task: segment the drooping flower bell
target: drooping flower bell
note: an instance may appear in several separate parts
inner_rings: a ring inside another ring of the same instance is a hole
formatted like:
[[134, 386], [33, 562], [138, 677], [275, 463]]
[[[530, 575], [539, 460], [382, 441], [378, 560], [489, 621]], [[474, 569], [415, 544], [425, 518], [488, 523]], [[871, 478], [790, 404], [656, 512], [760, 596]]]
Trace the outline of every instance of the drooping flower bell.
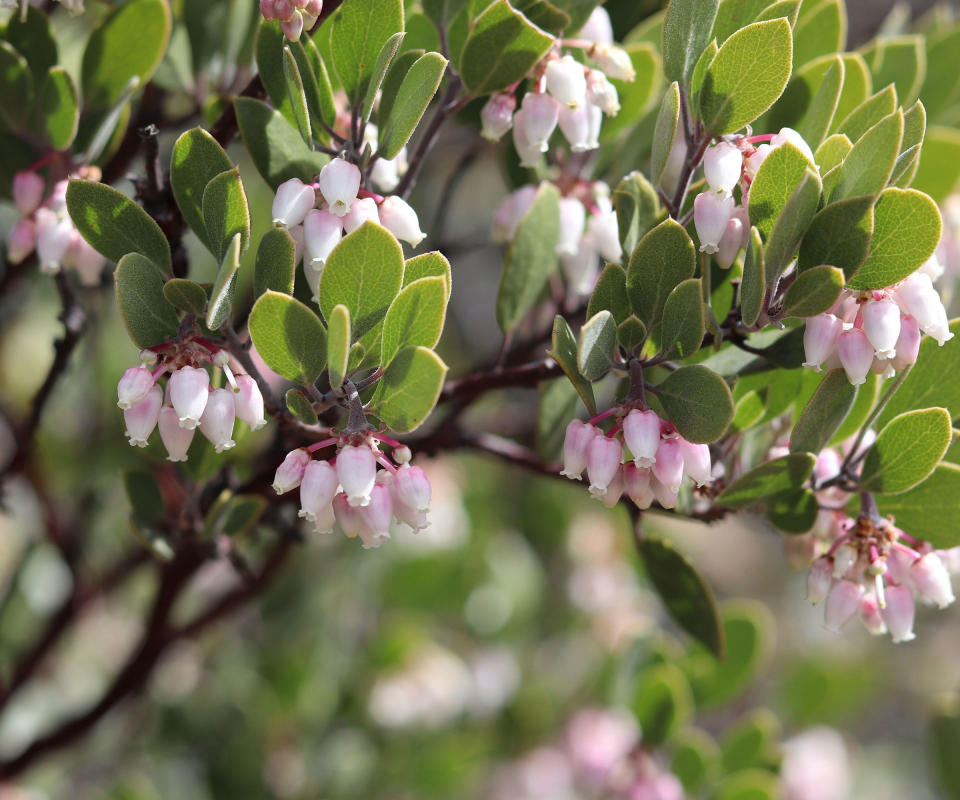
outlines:
[[141, 401], [155, 384], [155, 380], [150, 370], [139, 366], [126, 369], [118, 384], [118, 408], [127, 409]]
[[301, 508], [298, 515], [312, 523], [318, 533], [331, 533], [335, 523], [333, 502], [338, 490], [338, 480], [335, 469], [326, 461], [311, 460], [305, 467], [300, 486], [300, 500]]
[[548, 141], [558, 123], [560, 106], [554, 98], [547, 94], [530, 92], [526, 94], [521, 105], [523, 129], [526, 141], [531, 149], [536, 149], [542, 152], [546, 152], [548, 148]]
[[878, 300], [868, 300], [862, 307], [862, 313], [863, 331], [874, 348], [876, 356], [883, 359], [893, 358], [896, 354], [896, 345], [899, 338], [901, 325], [901, 313], [899, 307], [891, 300], [885, 298]]
[[159, 413], [158, 428], [161, 439], [168, 454], [167, 460], [174, 462], [186, 461], [188, 451], [195, 434], [195, 429], [189, 429], [181, 427], [177, 413], [171, 406], [163, 406]]
[[124, 410], [123, 414], [126, 427], [127, 436], [131, 445], [139, 447], [146, 447], [149, 437], [156, 426], [163, 401], [163, 392], [158, 385], [154, 385], [139, 402]]
[[717, 252], [719, 243], [725, 232], [734, 210], [735, 203], [732, 196], [711, 191], [698, 194], [694, 201], [694, 221], [697, 233], [701, 243], [700, 251], [705, 253], [712, 254]]
[[297, 487], [301, 484], [307, 465], [311, 462], [311, 455], [303, 448], [298, 449], [288, 452], [283, 461], [277, 469], [272, 487], [278, 496]]
[[369, 446], [361, 445], [345, 445], [337, 454], [336, 467], [338, 478], [349, 504], [354, 507], [364, 506], [369, 503], [376, 476], [376, 457]]
[[589, 493], [595, 497], [603, 497], [620, 467], [622, 459], [622, 447], [619, 441], [615, 438], [598, 433], [589, 444], [587, 454], [587, 471], [590, 482]]
[[516, 106], [516, 99], [513, 94], [505, 93], [498, 93], [491, 96], [481, 111], [481, 121], [482, 125], [481, 136], [490, 141], [499, 141], [506, 133], [510, 131], [513, 125]]
[[863, 384], [872, 367], [874, 358], [874, 349], [863, 330], [854, 327], [844, 331], [840, 334], [837, 344], [837, 354], [851, 384], [856, 385]]
[[560, 231], [556, 251], [558, 255], [574, 255], [579, 248], [579, 243], [585, 227], [586, 215], [583, 203], [578, 199], [571, 197], [562, 197], [559, 202]]
[[357, 166], [341, 158], [334, 158], [321, 169], [318, 180], [320, 191], [331, 213], [339, 217], [343, 217], [347, 214], [357, 197], [361, 181], [361, 173]]
[[45, 182], [40, 175], [32, 171], [20, 171], [14, 177], [11, 191], [13, 200], [22, 217], [30, 216], [40, 205], [43, 200], [45, 189]]
[[570, 110], [574, 110], [582, 106], [586, 101], [587, 83], [583, 65], [578, 62], [569, 55], [549, 61], [545, 71], [546, 87], [550, 94], [562, 105]]
[[724, 194], [730, 194], [740, 180], [743, 163], [743, 157], [739, 148], [727, 141], [722, 141], [706, 150], [703, 160], [704, 172], [708, 184], [713, 191]]
[[634, 81], [636, 76], [635, 68], [627, 51], [615, 45], [609, 44], [598, 44], [589, 50], [589, 56], [608, 77], [628, 82]]
[[661, 437], [661, 421], [658, 415], [651, 410], [643, 411], [635, 409], [628, 413], [623, 422], [623, 430], [625, 443], [633, 457], [634, 464], [638, 467], [652, 467], [655, 463]]
[[251, 430], [255, 431], [265, 426], [266, 422], [264, 414], [264, 402], [262, 394], [255, 380], [247, 374], [236, 375], [237, 391], [234, 396], [236, 417], [248, 425]]
[[619, 113], [620, 107], [618, 93], [616, 88], [602, 71], [588, 68], [586, 77], [587, 85], [587, 98], [588, 102], [598, 107], [607, 116], [615, 116]]
[[379, 206], [379, 217], [382, 224], [398, 239], [416, 247], [426, 238], [426, 234], [421, 230], [417, 213], [408, 203], [398, 196], [393, 195], [385, 198]]
[[574, 418], [567, 426], [563, 446], [563, 468], [560, 474], [573, 480], [580, 480], [583, 472], [587, 465], [587, 455], [589, 446], [598, 432], [595, 426]]
[[315, 270], [322, 270], [328, 257], [342, 238], [343, 229], [341, 218], [334, 215], [325, 210], [311, 210], [306, 216], [303, 223], [305, 255], [305, 266]]
[[273, 223], [275, 227], [290, 228], [301, 224], [310, 210], [315, 206], [316, 198], [314, 189], [296, 178], [291, 178], [278, 186], [273, 202], [272, 209]]
[[815, 368], [817, 372], [821, 370], [821, 366], [834, 352], [843, 329], [843, 322], [831, 313], [825, 313], [807, 319], [803, 339], [805, 355], [803, 366]]
[[214, 446], [216, 452], [220, 453], [235, 446], [235, 442], [232, 437], [235, 420], [235, 403], [233, 393], [230, 389], [219, 388], [210, 392], [202, 415], [199, 421], [199, 427], [201, 432]]

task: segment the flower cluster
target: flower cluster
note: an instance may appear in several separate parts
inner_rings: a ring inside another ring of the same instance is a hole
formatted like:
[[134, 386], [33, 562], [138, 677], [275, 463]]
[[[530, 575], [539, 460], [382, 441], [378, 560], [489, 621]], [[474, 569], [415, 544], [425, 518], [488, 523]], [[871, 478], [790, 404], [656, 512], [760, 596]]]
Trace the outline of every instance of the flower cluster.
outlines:
[[946, 311], [932, 282], [930, 271], [936, 272], [938, 266], [935, 255], [921, 268], [898, 284], [878, 291], [863, 292], [845, 291], [829, 311], [807, 320], [804, 334], [805, 366], [819, 370], [843, 367], [851, 384], [863, 384], [871, 370], [887, 379], [917, 360], [922, 332], [934, 337], [941, 346], [952, 337]]
[[[616, 214], [611, 203], [609, 186], [601, 181], [575, 181], [567, 190], [566, 194], [560, 200], [560, 231], [557, 248], [570, 292], [580, 295], [588, 295], [593, 289], [599, 273], [599, 258], [619, 264], [622, 254]], [[495, 213], [492, 228], [492, 237], [496, 242], [507, 243], [513, 239], [520, 222], [536, 196], [537, 186], [527, 185], [516, 190], [507, 197]]]
[[[431, 486], [423, 469], [409, 464], [412, 456], [409, 448], [380, 434], [363, 432], [328, 439], [289, 452], [277, 470], [273, 487], [278, 495], [300, 487], [300, 517], [310, 522], [317, 533], [331, 533], [336, 522], [348, 538], [360, 537], [363, 548], [376, 548], [390, 537], [390, 528], [394, 520], [418, 531], [426, 527], [431, 498]], [[330, 461], [314, 459], [312, 453], [333, 445], [337, 446], [337, 455]], [[380, 452], [381, 442], [390, 446], [392, 459]]]
[[[186, 344], [161, 346], [141, 352], [141, 364], [126, 371], [118, 383], [118, 405], [123, 411], [127, 436], [132, 446], [146, 447], [154, 428], [158, 428], [170, 461], [185, 461], [197, 427], [219, 453], [234, 447], [233, 432], [236, 419], [243, 421], [254, 431], [265, 425], [263, 397], [254, 379], [245, 374], [235, 374], [228, 364], [229, 358], [225, 352], [201, 341], [195, 340]], [[205, 362], [222, 369], [230, 388], [213, 388]], [[160, 387], [158, 380], [167, 374], [165, 390]]]
[[[541, 154], [547, 151], [550, 138], [558, 126], [574, 152], [596, 150], [603, 116], [615, 116], [620, 110], [617, 90], [608, 78], [629, 81], [635, 80], [635, 73], [628, 52], [614, 45], [609, 14], [601, 7], [597, 7], [576, 40], [558, 40], [558, 45], [533, 71], [535, 90], [525, 94], [518, 110], [515, 89], [493, 95], [482, 110], [482, 136], [496, 142], [512, 129], [514, 144], [524, 167], [538, 167]], [[562, 56], [559, 48], [564, 45], [583, 49], [595, 67], [585, 66], [568, 54]]]
[[[12, 197], [21, 216], [11, 230], [7, 244], [7, 258], [11, 264], [20, 264], [35, 250], [41, 271], [47, 274], [56, 274], [63, 268], [75, 268], [82, 284], [92, 286], [99, 285], [105, 262], [104, 257], [86, 242], [74, 226], [67, 211], [66, 198], [68, 180], [61, 180], [55, 184], [51, 193], [47, 197], [45, 179], [36, 171], [28, 170], [15, 174], [12, 185]], [[97, 167], [85, 167], [78, 171], [77, 177], [98, 180], [100, 176]]]
[[[712, 481], [711, 455], [707, 445], [691, 443], [681, 437], [670, 423], [662, 419], [653, 411], [615, 407], [586, 422], [575, 419], [568, 424], [563, 445], [563, 467], [561, 474], [573, 480], [580, 480], [585, 468], [590, 482], [589, 494], [612, 508], [624, 493], [642, 509], [648, 509], [655, 500], [664, 508], [675, 508], [682, 479], [687, 475], [700, 487]], [[616, 414], [620, 420], [606, 434], [594, 423]]]
[[262, 15], [267, 21], [278, 20], [285, 36], [292, 41], [298, 41], [304, 30], [310, 30], [316, 22], [322, 10], [322, 0], [260, 0], [259, 6]]
[[287, 229], [297, 246], [296, 260], [303, 258], [304, 273], [315, 297], [326, 260], [344, 235], [354, 231], [367, 221], [377, 222], [387, 228], [394, 236], [416, 247], [427, 236], [420, 229], [418, 217], [413, 208], [398, 196], [382, 197], [360, 189], [361, 173], [357, 166], [337, 157], [322, 168], [315, 184], [306, 184], [294, 177], [279, 186], [274, 198], [272, 212], [274, 226]]

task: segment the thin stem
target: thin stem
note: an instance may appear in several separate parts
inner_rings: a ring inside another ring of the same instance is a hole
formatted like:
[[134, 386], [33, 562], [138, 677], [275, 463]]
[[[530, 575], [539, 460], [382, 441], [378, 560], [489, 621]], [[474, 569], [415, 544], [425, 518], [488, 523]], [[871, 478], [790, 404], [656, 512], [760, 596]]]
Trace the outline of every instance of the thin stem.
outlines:
[[281, 406], [268, 382], [264, 379], [256, 365], [253, 361], [246, 346], [239, 338], [230, 320], [226, 320], [221, 329], [228, 346], [227, 348], [231, 354], [242, 366], [247, 373], [254, 379], [263, 396], [265, 405], [269, 413], [276, 418], [286, 418], [287, 414], [286, 409]]
[[853, 445], [841, 465], [841, 474], [845, 474], [864, 457], [865, 453], [857, 454], [866, 434], [909, 374], [913, 365], [911, 365], [900, 372], [884, 394], [860, 429]]

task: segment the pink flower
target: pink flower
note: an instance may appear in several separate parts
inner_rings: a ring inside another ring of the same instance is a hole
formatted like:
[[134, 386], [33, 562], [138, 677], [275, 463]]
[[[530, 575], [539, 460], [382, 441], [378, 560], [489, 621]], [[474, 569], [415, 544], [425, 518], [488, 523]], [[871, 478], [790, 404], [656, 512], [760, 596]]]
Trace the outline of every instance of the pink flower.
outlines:
[[21, 171], [14, 176], [12, 187], [12, 194], [13, 200], [22, 217], [28, 217], [38, 208], [43, 199], [45, 188], [44, 179], [34, 171]]
[[719, 243], [725, 232], [734, 210], [735, 203], [732, 196], [709, 191], [698, 194], [694, 201], [694, 221], [697, 233], [701, 243], [700, 251], [710, 254], [717, 252]]
[[279, 495], [296, 488], [301, 484], [306, 468], [311, 460], [310, 454], [302, 447], [289, 452], [277, 470], [273, 484], [274, 491]]
[[147, 394], [153, 386], [155, 381], [151, 371], [140, 366], [127, 369], [118, 383], [118, 400], [117, 405], [122, 409], [127, 409], [140, 402]]
[[656, 454], [656, 460], [652, 470], [657, 479], [672, 492], [677, 492], [682, 482], [684, 462], [679, 439], [666, 439], [661, 441]]
[[894, 643], [911, 642], [915, 637], [913, 630], [915, 611], [915, 605], [912, 591], [906, 586], [887, 584], [885, 591], [886, 608], [881, 611]]
[[864, 383], [873, 363], [874, 355], [874, 349], [863, 330], [856, 328], [852, 328], [840, 334], [837, 345], [837, 351], [842, 365], [851, 384], [860, 385]]
[[839, 580], [833, 586], [826, 599], [825, 614], [825, 625], [828, 630], [837, 633], [855, 615], [858, 610], [864, 590], [863, 585], [847, 580]]
[[617, 439], [598, 433], [589, 444], [587, 454], [587, 471], [590, 482], [589, 493], [596, 498], [602, 498], [616, 475], [622, 460], [622, 448], [620, 443]]
[[660, 443], [661, 420], [655, 412], [649, 410], [645, 411], [634, 409], [624, 418], [623, 425], [624, 440], [633, 458], [634, 464], [639, 467], [649, 467], [654, 465]]
[[335, 469], [326, 461], [311, 460], [305, 468], [300, 485], [300, 510], [297, 515], [314, 524], [314, 529], [320, 533], [331, 533], [335, 522], [333, 501], [338, 491], [338, 481]]
[[328, 205], [330, 213], [343, 218], [350, 209], [356, 199], [360, 187], [361, 175], [359, 168], [355, 165], [341, 158], [334, 158], [321, 169], [318, 180], [320, 191]]
[[209, 376], [204, 369], [189, 366], [185, 366], [175, 371], [170, 377], [167, 388], [171, 404], [178, 414], [181, 427], [194, 429], [198, 424], [208, 401], [209, 393]]
[[481, 112], [482, 131], [481, 135], [490, 141], [498, 141], [513, 127], [513, 117], [516, 106], [516, 99], [514, 95], [506, 93], [497, 93], [490, 97]]
[[567, 425], [563, 446], [563, 468], [559, 474], [574, 480], [580, 480], [583, 472], [587, 465], [587, 456], [589, 445], [598, 433], [596, 427], [575, 418]]
[[293, 178], [286, 181], [279, 186], [274, 197], [272, 209], [273, 224], [277, 227], [290, 228], [301, 224], [310, 210], [315, 206], [316, 198], [313, 188], [305, 184], [298, 179]]
[[195, 429], [181, 428], [177, 413], [171, 406], [163, 406], [159, 414], [158, 427], [161, 439], [168, 454], [167, 460], [174, 462], [186, 461], [189, 448], [195, 435]]
[[141, 401], [123, 411], [127, 436], [131, 445], [139, 447], [146, 447], [150, 436], [158, 421], [160, 411], [163, 401], [163, 392], [158, 385], [153, 385]]
[[219, 388], [210, 392], [202, 415], [199, 421], [199, 427], [201, 432], [214, 446], [216, 452], [220, 453], [235, 446], [235, 442], [232, 437], [235, 420], [235, 403], [232, 390], [224, 388]]
[[346, 445], [337, 453], [336, 466], [337, 475], [349, 505], [356, 507], [369, 504], [376, 477], [376, 458], [370, 447], [366, 445]]
[[703, 160], [704, 173], [708, 184], [715, 193], [730, 194], [739, 181], [742, 173], [743, 161], [742, 153], [738, 147], [725, 141], [722, 141], [706, 150]]
[[258, 430], [266, 424], [264, 413], [264, 402], [262, 394], [255, 380], [247, 374], [236, 375], [238, 390], [234, 395], [235, 413], [237, 418], [246, 423], [253, 431]]

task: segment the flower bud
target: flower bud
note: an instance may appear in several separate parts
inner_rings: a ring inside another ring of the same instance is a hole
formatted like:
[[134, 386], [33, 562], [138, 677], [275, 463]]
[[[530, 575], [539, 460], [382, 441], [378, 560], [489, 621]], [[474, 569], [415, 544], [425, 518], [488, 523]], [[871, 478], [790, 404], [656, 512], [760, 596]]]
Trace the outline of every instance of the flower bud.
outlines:
[[367, 197], [354, 200], [349, 210], [343, 217], [343, 223], [346, 234], [350, 234], [366, 222], [370, 221], [379, 224], [380, 218], [377, 205], [374, 199]]
[[204, 369], [185, 366], [172, 373], [169, 379], [167, 389], [169, 393], [170, 403], [178, 413], [179, 422], [182, 427], [190, 429], [197, 427], [207, 403], [209, 395], [209, 376]]
[[588, 216], [586, 224], [587, 233], [597, 249], [605, 260], [615, 263], [619, 263], [623, 255], [619, 235], [618, 221], [615, 212], [611, 209], [593, 212]]
[[516, 99], [513, 94], [505, 93], [498, 93], [491, 96], [481, 111], [481, 119], [482, 125], [481, 136], [492, 142], [499, 141], [513, 126], [513, 118], [516, 107]]
[[546, 87], [548, 92], [562, 105], [573, 111], [586, 103], [587, 84], [583, 65], [568, 55], [561, 58], [552, 60], [548, 63], [545, 71]]
[[272, 487], [277, 494], [281, 495], [300, 486], [307, 466], [312, 459], [309, 453], [304, 448], [299, 448], [288, 453], [281, 464], [277, 469]]
[[712, 467], [710, 449], [706, 444], [693, 443], [681, 438], [679, 442], [684, 464], [684, 472], [700, 487], [712, 482]]
[[326, 164], [320, 171], [318, 180], [320, 191], [328, 205], [328, 210], [336, 216], [343, 217], [347, 214], [356, 199], [360, 187], [361, 175], [359, 168], [355, 165], [341, 158], [335, 158]]
[[379, 207], [380, 222], [398, 239], [408, 243], [415, 248], [422, 242], [426, 235], [421, 229], [417, 213], [408, 203], [398, 196], [390, 196], [385, 198]]
[[898, 371], [916, 362], [919, 352], [921, 340], [921, 332], [915, 319], [911, 316], [902, 316], [901, 320], [900, 331], [895, 349], [895, 354], [891, 361], [893, 367]]
[[589, 446], [593, 439], [598, 435], [598, 431], [594, 426], [575, 418], [567, 425], [563, 446], [563, 468], [559, 474], [573, 480], [580, 480], [583, 472], [587, 465], [587, 455]]
[[636, 73], [629, 55], [624, 49], [612, 44], [598, 44], [589, 50], [589, 56], [609, 78], [630, 82], [635, 81]]
[[494, 215], [491, 233], [493, 241], [499, 243], [506, 243], [512, 240], [522, 218], [532, 204], [537, 192], [537, 187], [530, 185], [526, 185], [512, 192], [500, 205]]
[[652, 491], [656, 500], [661, 507], [665, 509], [671, 509], [675, 507], [678, 500], [678, 491], [672, 490], [664, 484], [657, 478], [656, 474], [651, 472], [650, 481]]
[[525, 119], [526, 115], [522, 107], [515, 113], [512, 134], [514, 145], [520, 160], [520, 166], [534, 168], [538, 166], [541, 158], [541, 150], [539, 143], [531, 142], [527, 135]]
[[35, 250], [37, 235], [37, 226], [32, 218], [22, 218], [15, 222], [7, 240], [7, 261], [13, 265], [19, 264]]
[[293, 14], [289, 20], [280, 22], [281, 29], [288, 40], [295, 42], [299, 41], [304, 29], [304, 19], [299, 10], [295, 10]]
[[331, 533], [335, 522], [333, 501], [338, 491], [338, 481], [335, 469], [326, 461], [311, 460], [305, 467], [300, 485], [300, 509], [297, 515], [314, 524], [314, 529], [319, 533]]
[[359, 531], [363, 548], [367, 549], [379, 547], [382, 542], [390, 538], [390, 527], [393, 517], [393, 507], [389, 482], [385, 481], [377, 481], [372, 488], [369, 502], [360, 509], [360, 515], [365, 524]]
[[736, 259], [738, 253], [742, 246], [744, 226], [743, 222], [739, 216], [733, 215], [730, 219], [724, 232], [717, 246], [715, 257], [716, 263], [723, 269], [729, 269]]
[[915, 611], [915, 605], [912, 591], [909, 587], [900, 585], [887, 585], [885, 591], [886, 606], [881, 612], [894, 643], [911, 642], [915, 637], [913, 630]]
[[651, 474], [648, 468], [639, 468], [632, 462], [627, 462], [622, 468], [624, 491], [642, 511], [649, 508], [655, 498], [651, 483]]
[[61, 217], [48, 209], [42, 208], [36, 212], [37, 234], [36, 248], [41, 271], [48, 274], [58, 273], [71, 242], [74, 229], [69, 217]]
[[358, 446], [346, 445], [338, 453], [336, 461], [336, 467], [338, 478], [349, 504], [354, 507], [367, 505], [370, 501], [371, 492], [376, 478], [376, 457], [370, 447], [365, 445]]
[[940, 557], [931, 552], [925, 554], [913, 564], [910, 570], [911, 581], [924, 602], [938, 607], [942, 609], [953, 603], [955, 599], [952, 588], [949, 574]]
[[874, 348], [876, 356], [886, 359], [894, 357], [896, 353], [896, 344], [899, 337], [901, 325], [901, 315], [899, 307], [891, 300], [887, 299], [880, 300], [868, 300], [862, 307], [862, 317], [863, 331]]
[[158, 421], [160, 411], [163, 401], [163, 391], [155, 384], [138, 403], [124, 410], [123, 414], [126, 427], [126, 434], [131, 445], [139, 447], [147, 447], [147, 441]]
[[155, 380], [150, 370], [139, 366], [128, 368], [125, 372], [118, 383], [118, 406], [122, 409], [130, 408], [144, 399], [154, 384]]
[[587, 452], [587, 473], [590, 480], [589, 492], [593, 497], [602, 498], [618, 470], [622, 460], [622, 448], [620, 443], [617, 439], [598, 433], [590, 443]]
[[314, 207], [316, 200], [314, 189], [296, 178], [291, 178], [278, 186], [273, 202], [272, 209], [273, 226], [277, 227], [288, 228], [301, 224], [309, 211]]
[[515, 120], [515, 125], [522, 124], [525, 138], [531, 148], [546, 152], [548, 148], [548, 141], [557, 125], [561, 107], [554, 98], [547, 94], [531, 92], [525, 95], [521, 106], [522, 120]]
[[809, 602], [814, 605], [820, 602], [827, 596], [833, 582], [833, 565], [831, 559], [826, 556], [821, 556], [812, 563], [807, 576], [807, 590], [806, 597]]
[[624, 440], [633, 458], [634, 464], [639, 467], [652, 467], [656, 461], [657, 451], [660, 445], [661, 420], [656, 413], [650, 410], [644, 411], [635, 408], [627, 414], [623, 421], [623, 428]]
[[28, 217], [38, 208], [43, 199], [45, 188], [44, 179], [34, 171], [21, 171], [15, 175], [12, 184], [12, 197], [15, 204], [22, 217]]
[[732, 215], [735, 205], [733, 197], [729, 195], [721, 195], [714, 192], [702, 192], [694, 199], [694, 221], [697, 233], [701, 242], [700, 251], [711, 254], [717, 252], [719, 242], [726, 230], [727, 225]]
[[778, 134], [773, 136], [769, 144], [773, 148], [780, 146], [788, 142], [801, 151], [809, 161], [811, 165], [815, 165], [815, 159], [814, 154], [810, 147], [803, 137], [794, 129], [787, 127], [783, 127]]
[[248, 425], [251, 430], [255, 431], [265, 426], [266, 422], [264, 415], [264, 400], [259, 387], [256, 382], [251, 376], [244, 374], [238, 374], [236, 378], [238, 389], [233, 395], [236, 417]]
[[559, 202], [560, 231], [556, 251], [558, 255], [575, 255], [579, 248], [579, 243], [585, 228], [586, 213], [582, 201], [572, 197], [562, 197]]
[[804, 367], [814, 367], [817, 371], [821, 371], [821, 365], [836, 349], [843, 327], [842, 323], [834, 314], [825, 313], [807, 319], [803, 340], [805, 355]]
[[275, 6], [275, 0], [260, 0], [259, 5], [260, 11], [265, 20], [270, 21], [275, 20], [277, 17]]
[[199, 423], [200, 431], [214, 446], [216, 452], [220, 453], [235, 446], [235, 442], [232, 437], [235, 420], [235, 403], [232, 390], [224, 388], [219, 388], [209, 392], [209, 396]]
[[730, 194], [740, 179], [743, 166], [743, 158], [740, 149], [727, 141], [722, 141], [706, 150], [703, 160], [704, 173], [708, 184], [715, 193]]
[[678, 439], [663, 439], [660, 443], [656, 453], [656, 460], [652, 468], [653, 474], [672, 492], [677, 492], [682, 482], [683, 474], [683, 456]]
[[587, 87], [587, 101], [600, 109], [606, 115], [611, 117], [617, 115], [620, 109], [618, 94], [616, 87], [610, 82], [602, 71], [588, 68], [586, 77]]
[[174, 462], [186, 461], [188, 451], [195, 434], [195, 429], [185, 429], [180, 426], [177, 412], [170, 406], [163, 406], [159, 413], [158, 426], [161, 439], [168, 454], [167, 460]]
[[391, 454], [394, 462], [399, 465], [408, 465], [412, 458], [412, 453], [409, 447], [405, 445], [399, 445], [401, 446], [394, 447]]
[[873, 363], [874, 349], [863, 330], [856, 328], [852, 328], [841, 333], [837, 343], [837, 352], [843, 367], [851, 384], [856, 386], [864, 383]]
[[862, 585], [848, 580], [839, 580], [834, 583], [826, 598], [825, 611], [825, 627], [832, 632], [839, 633], [841, 628], [854, 616], [859, 608], [864, 589]]
[[307, 215], [303, 224], [305, 255], [305, 266], [317, 270], [322, 270], [329, 255], [342, 238], [343, 226], [340, 218], [324, 210], [311, 210]]
[[603, 44], [613, 44], [613, 32], [611, 20], [608, 12], [601, 6], [597, 6], [593, 10], [585, 23], [578, 33], [576, 38]]

